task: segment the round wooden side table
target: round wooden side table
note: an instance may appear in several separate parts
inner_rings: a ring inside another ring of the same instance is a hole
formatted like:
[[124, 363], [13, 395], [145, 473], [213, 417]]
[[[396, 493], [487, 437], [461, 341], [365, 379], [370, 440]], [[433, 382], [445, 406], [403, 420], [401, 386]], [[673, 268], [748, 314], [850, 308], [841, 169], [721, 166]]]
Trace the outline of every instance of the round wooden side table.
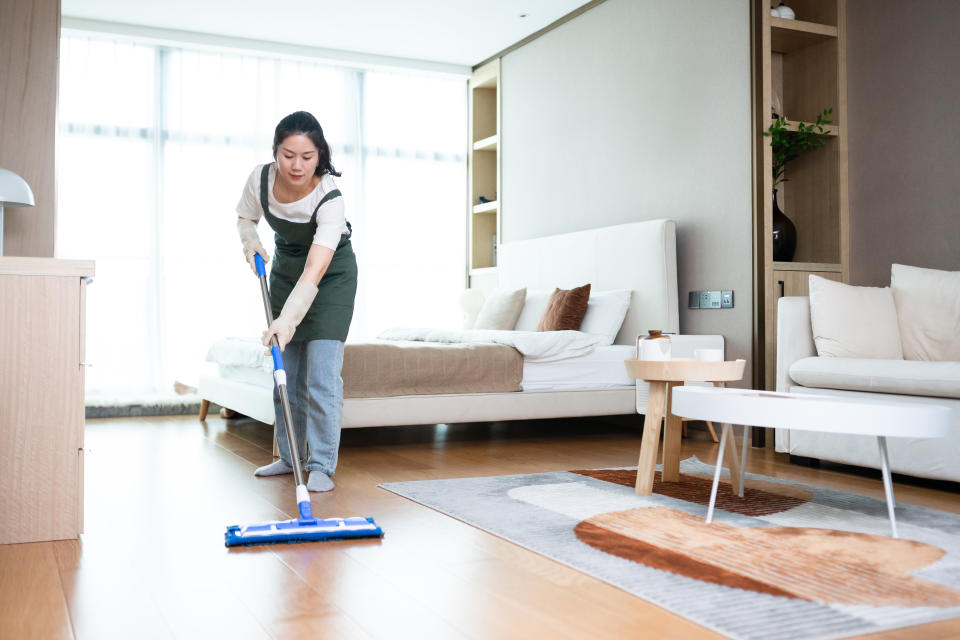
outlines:
[[[673, 387], [692, 381], [713, 382], [716, 387], [725, 382], [741, 380], [745, 365], [745, 360], [714, 362], [705, 362], [692, 359], [676, 359], [668, 361], [651, 361], [627, 359], [625, 364], [629, 378], [648, 381], [650, 389], [644, 423], [635, 490], [638, 495], [650, 495], [652, 491], [658, 450], [661, 420], [665, 418], [662, 472], [662, 480], [666, 482], [679, 482], [679, 466], [681, 443], [681, 419], [670, 411], [670, 400]], [[739, 484], [739, 462], [734, 447], [728, 447], [729, 457], [727, 461], [731, 471], [731, 477]]]

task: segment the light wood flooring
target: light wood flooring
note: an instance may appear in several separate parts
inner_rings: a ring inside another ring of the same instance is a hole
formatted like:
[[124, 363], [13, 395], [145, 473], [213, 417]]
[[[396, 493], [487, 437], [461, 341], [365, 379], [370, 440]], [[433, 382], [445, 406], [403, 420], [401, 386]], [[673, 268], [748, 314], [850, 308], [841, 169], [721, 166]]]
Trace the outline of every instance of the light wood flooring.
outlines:
[[[292, 517], [296, 510], [291, 476], [255, 480], [252, 469], [271, 460], [271, 428], [253, 421], [170, 417], [87, 421], [85, 532], [80, 540], [0, 546], [0, 639], [292, 638], [716, 638], [716, 634], [609, 585], [377, 487], [378, 482], [508, 474], [636, 464], [640, 445], [640, 429], [596, 420], [540, 421], [470, 425], [347, 430], [344, 434], [334, 493], [313, 495], [314, 512], [322, 516], [372, 515], [388, 534], [380, 540], [279, 545], [229, 550], [222, 545], [226, 525]], [[880, 477], [792, 466], [784, 455], [753, 448], [749, 471], [882, 497]], [[960, 495], [955, 487], [933, 488], [895, 483], [897, 500], [960, 513]], [[960, 638], [960, 619], [864, 637], [891, 639]], [[704, 432], [692, 428], [682, 452], [712, 462], [717, 449]]]

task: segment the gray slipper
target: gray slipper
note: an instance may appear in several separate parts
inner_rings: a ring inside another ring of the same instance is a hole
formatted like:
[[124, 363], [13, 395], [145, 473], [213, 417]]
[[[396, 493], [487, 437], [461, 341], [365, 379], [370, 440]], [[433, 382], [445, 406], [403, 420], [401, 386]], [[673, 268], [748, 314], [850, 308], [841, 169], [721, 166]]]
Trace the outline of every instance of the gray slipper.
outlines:
[[281, 459], [267, 465], [257, 468], [254, 473], [255, 476], [270, 476], [293, 473], [293, 467]]
[[321, 471], [310, 471], [307, 487], [308, 491], [315, 492], [325, 492], [333, 490], [335, 485], [329, 476], [328, 476]]

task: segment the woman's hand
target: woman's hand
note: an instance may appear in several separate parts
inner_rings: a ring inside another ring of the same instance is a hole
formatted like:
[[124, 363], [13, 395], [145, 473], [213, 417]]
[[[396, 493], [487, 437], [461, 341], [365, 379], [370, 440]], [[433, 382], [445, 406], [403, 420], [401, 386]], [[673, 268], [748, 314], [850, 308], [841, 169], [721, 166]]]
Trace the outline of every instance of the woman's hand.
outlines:
[[262, 341], [265, 346], [270, 347], [272, 337], [276, 336], [281, 351], [283, 351], [292, 338], [295, 332], [296, 326], [281, 317], [277, 317], [267, 330], [262, 333]]
[[318, 286], [302, 277], [293, 289], [285, 302], [280, 314], [271, 324], [267, 331], [263, 333], [262, 339], [264, 346], [271, 347], [271, 337], [276, 336], [281, 352], [292, 338], [299, 323], [303, 320], [318, 292]]
[[244, 255], [250, 266], [254, 274], [257, 274], [254, 254], [259, 254], [263, 259], [266, 264], [271, 259], [261, 243], [256, 228], [257, 223], [252, 220], [240, 217], [238, 220], [237, 227], [243, 246]]

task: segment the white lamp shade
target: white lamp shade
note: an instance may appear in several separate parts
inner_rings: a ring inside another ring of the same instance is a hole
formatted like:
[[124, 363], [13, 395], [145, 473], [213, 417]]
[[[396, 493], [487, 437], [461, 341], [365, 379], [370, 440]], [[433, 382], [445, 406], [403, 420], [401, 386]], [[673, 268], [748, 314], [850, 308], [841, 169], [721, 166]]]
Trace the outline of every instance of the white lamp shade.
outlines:
[[33, 206], [35, 203], [32, 191], [27, 183], [17, 174], [11, 171], [4, 169], [0, 169], [0, 207]]

